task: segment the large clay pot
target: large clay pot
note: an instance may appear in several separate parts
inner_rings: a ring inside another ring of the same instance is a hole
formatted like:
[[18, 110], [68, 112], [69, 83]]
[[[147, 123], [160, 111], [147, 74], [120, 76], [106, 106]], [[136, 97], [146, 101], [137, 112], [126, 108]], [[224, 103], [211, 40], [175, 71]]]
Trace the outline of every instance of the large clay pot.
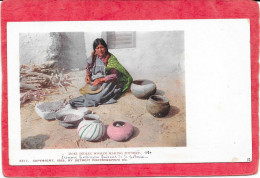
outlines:
[[83, 121], [81, 121], [79, 125], [77, 130], [79, 135], [81, 139], [83, 139], [87, 141], [97, 141], [101, 140], [104, 135], [105, 135], [106, 131], [106, 129], [103, 123], [99, 120], [99, 116], [95, 114], [87, 114]]
[[168, 99], [166, 97], [159, 95], [152, 95], [148, 100], [146, 106], [147, 111], [151, 114], [156, 117], [163, 117], [167, 115], [169, 113], [170, 107]]
[[149, 80], [136, 80], [132, 82], [131, 86], [131, 90], [135, 97], [142, 99], [147, 99], [156, 92], [156, 86], [154, 82]]
[[107, 130], [107, 134], [110, 138], [111, 139], [120, 142], [128, 140], [132, 135], [133, 133], [133, 127], [129, 122], [123, 121], [115, 121], [108, 126]]

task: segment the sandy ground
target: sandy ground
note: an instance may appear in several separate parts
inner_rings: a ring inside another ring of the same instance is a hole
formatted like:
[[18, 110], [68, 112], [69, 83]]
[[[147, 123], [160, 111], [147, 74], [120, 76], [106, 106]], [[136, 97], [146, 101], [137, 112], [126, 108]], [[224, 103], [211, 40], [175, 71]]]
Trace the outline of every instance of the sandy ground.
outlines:
[[[155, 82], [157, 86], [157, 94], [163, 95], [168, 98], [171, 106], [169, 114], [165, 117], [161, 118], [154, 117], [147, 112], [146, 107], [147, 100], [138, 99], [132, 94], [130, 90], [123, 95], [118, 101], [117, 103], [108, 105], [101, 105], [97, 107], [89, 107], [88, 109], [93, 111], [100, 116], [100, 120], [107, 126], [114, 121], [119, 120], [124, 120], [130, 122], [134, 127], [134, 134], [130, 139], [124, 142], [117, 142], [110, 139], [106, 136], [100, 142], [90, 142], [83, 140], [81, 140], [77, 134], [77, 129], [67, 129], [59, 125], [58, 121], [55, 120], [51, 121], [44, 120], [38, 116], [34, 109], [35, 105], [40, 101], [32, 101], [25, 104], [21, 107], [21, 133], [22, 141], [21, 145], [23, 149], [37, 149], [68, 148], [106, 148], [139, 147], [182, 147], [186, 146], [186, 123], [185, 98], [184, 75], [176, 73], [172, 76], [167, 75], [154, 77], [150, 76], [146, 78]], [[61, 99], [65, 99], [68, 101], [70, 97], [75, 97], [80, 96], [79, 90], [84, 84], [85, 71], [77, 71], [70, 74], [74, 79], [73, 82], [73, 87], [68, 88], [68, 92], [62, 88], [58, 89], [56, 94], [49, 95], [42, 101], [56, 101]]]

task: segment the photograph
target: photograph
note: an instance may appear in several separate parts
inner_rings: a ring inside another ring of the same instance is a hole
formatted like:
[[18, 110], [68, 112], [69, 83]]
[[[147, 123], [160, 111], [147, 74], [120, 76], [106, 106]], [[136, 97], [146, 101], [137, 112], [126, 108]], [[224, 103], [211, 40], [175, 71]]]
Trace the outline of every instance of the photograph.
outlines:
[[186, 147], [186, 106], [185, 98], [184, 31], [119, 31], [81, 32], [49, 32], [19, 33], [20, 93], [21, 139], [21, 149], [37, 149], [110, 148], [153, 147]]

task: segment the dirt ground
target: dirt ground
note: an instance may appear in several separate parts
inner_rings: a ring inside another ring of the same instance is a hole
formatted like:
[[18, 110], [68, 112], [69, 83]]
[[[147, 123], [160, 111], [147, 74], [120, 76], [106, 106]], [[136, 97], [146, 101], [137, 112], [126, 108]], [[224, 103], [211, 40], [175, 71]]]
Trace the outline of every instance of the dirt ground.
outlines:
[[[129, 121], [134, 127], [134, 134], [130, 139], [124, 142], [117, 142], [110, 139], [106, 136], [100, 142], [90, 142], [79, 139], [76, 128], [72, 129], [67, 129], [59, 125], [58, 121], [55, 120], [49, 121], [43, 119], [38, 116], [34, 109], [35, 105], [40, 101], [32, 101], [21, 106], [21, 135], [22, 141], [21, 145], [23, 149], [30, 149], [85, 148], [111, 148], [134, 147], [182, 147], [186, 146], [186, 122], [184, 74], [175, 73], [174, 75], [154, 76], [145, 77], [142, 79], [149, 79], [155, 82], [157, 86], [157, 94], [163, 95], [169, 99], [170, 105], [170, 112], [166, 117], [160, 118], [154, 117], [147, 112], [146, 107], [147, 100], [138, 99], [132, 94], [130, 90], [123, 95], [118, 101], [117, 103], [108, 105], [101, 105], [97, 107], [89, 107], [88, 109], [94, 112], [100, 116], [100, 120], [107, 126], [114, 121], [119, 120]], [[43, 101], [56, 101], [62, 99], [66, 99], [68, 102], [70, 97], [76, 97], [81, 95], [79, 90], [84, 84], [85, 71], [76, 71], [69, 74], [74, 78], [73, 80], [73, 86], [68, 88], [68, 92], [63, 88], [59, 88], [56, 94], [48, 95]]]

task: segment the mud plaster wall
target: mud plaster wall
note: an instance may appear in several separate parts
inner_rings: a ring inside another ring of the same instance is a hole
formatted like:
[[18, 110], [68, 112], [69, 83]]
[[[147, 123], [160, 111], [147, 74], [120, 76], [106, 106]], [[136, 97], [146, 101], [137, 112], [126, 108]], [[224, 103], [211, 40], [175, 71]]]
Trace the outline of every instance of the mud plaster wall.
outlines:
[[[139, 79], [145, 76], [153, 75], [162, 76], [181, 71], [184, 71], [184, 31], [176, 31], [172, 32], [136, 32], [136, 48], [112, 49], [108, 50], [115, 55], [123, 66], [127, 69], [134, 79]], [[102, 32], [92, 33], [67, 33], [40, 33], [20, 34], [20, 58], [21, 64], [31, 63], [29, 62], [37, 63], [41, 63], [47, 60], [57, 60], [60, 68], [73, 69], [78, 68], [83, 70], [86, 66], [86, 58], [90, 56], [93, 49], [93, 41], [97, 38], [103, 37]]]
[[[147, 76], [151, 76], [156, 75], [163, 76], [177, 72], [184, 72], [184, 31], [175, 31], [173, 32], [136, 32], [136, 48], [112, 49], [108, 50], [115, 55], [123, 66], [127, 69], [134, 79], [139, 79]], [[86, 46], [87, 56], [90, 56], [93, 49], [92, 45], [93, 41], [97, 38], [103, 37], [103, 35], [100, 31], [100, 33], [85, 33], [85, 41]]]
[[49, 57], [47, 51], [51, 45], [52, 44], [52, 40], [49, 33], [21, 33], [19, 37], [19, 47], [20, 63], [22, 64], [37, 63], [41, 63], [49, 59], [47, 58]]
[[166, 76], [175, 72], [184, 71], [184, 34], [181, 30], [177, 32], [136, 32], [136, 48], [116, 49], [110, 49], [110, 52], [115, 54], [120, 61], [127, 69], [130, 72], [134, 79], [139, 79], [145, 76], [151, 76], [155, 75], [160, 76]]
[[42, 63], [48, 60], [54, 60], [58, 62], [58, 67], [66, 69], [76, 69], [74, 68], [84, 69], [86, 62], [86, 55], [85, 46], [84, 33], [70, 33], [65, 32], [61, 33], [28, 33], [20, 34], [19, 42], [20, 48], [20, 64], [37, 63]]

